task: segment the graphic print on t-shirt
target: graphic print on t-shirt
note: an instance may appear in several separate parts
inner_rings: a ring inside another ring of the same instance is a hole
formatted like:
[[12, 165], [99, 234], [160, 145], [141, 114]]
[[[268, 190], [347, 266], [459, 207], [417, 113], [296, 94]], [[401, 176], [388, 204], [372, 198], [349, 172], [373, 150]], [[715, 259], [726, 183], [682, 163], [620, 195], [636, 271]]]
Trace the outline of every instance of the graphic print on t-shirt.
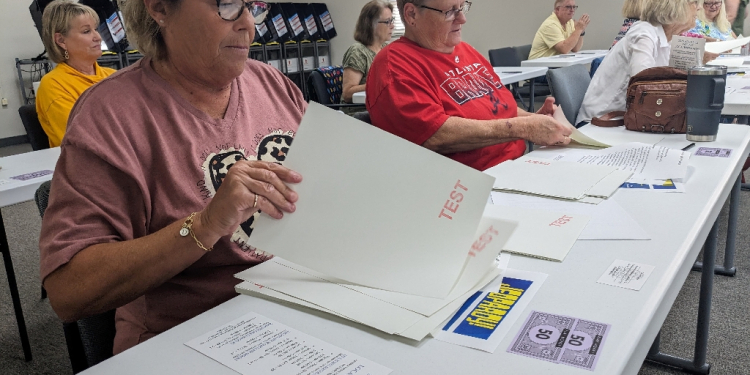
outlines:
[[502, 90], [504, 87], [500, 82], [495, 80], [493, 76], [483, 64], [478, 63], [474, 63], [461, 68], [454, 68], [444, 73], [447, 79], [441, 84], [441, 88], [459, 105], [463, 105], [471, 100], [478, 99], [488, 96], [492, 105], [493, 114], [497, 114], [499, 105], [502, 105], [507, 111], [508, 103], [502, 103], [498, 96], [494, 94], [495, 89]]
[[[205, 185], [210, 197], [214, 196], [226, 177], [229, 170], [237, 161], [250, 159], [253, 155], [248, 155], [246, 150], [233, 147], [222, 148], [219, 152], [208, 154], [202, 166], [204, 173]], [[293, 139], [294, 132], [278, 130], [264, 136], [256, 137], [256, 139], [260, 138], [256, 152], [255, 158], [260, 161], [273, 162], [282, 165], [285, 159]], [[249, 246], [247, 242], [253, 230], [253, 224], [260, 211], [258, 211], [245, 222], [240, 225], [231, 237], [231, 241], [238, 245], [243, 251], [255, 251], [257, 256], [265, 256], [262, 252]]]

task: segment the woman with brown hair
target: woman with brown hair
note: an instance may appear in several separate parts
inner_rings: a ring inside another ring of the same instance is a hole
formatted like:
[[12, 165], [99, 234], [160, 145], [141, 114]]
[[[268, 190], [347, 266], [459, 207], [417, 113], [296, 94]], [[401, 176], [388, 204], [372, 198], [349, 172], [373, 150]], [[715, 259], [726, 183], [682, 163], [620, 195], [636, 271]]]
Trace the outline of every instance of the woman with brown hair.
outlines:
[[383, 0], [371, 0], [362, 9], [355, 28], [354, 38], [356, 42], [345, 52], [342, 65], [344, 69], [342, 102], [351, 103], [353, 93], [365, 91], [365, 84], [370, 67], [376, 55], [391, 38], [394, 25], [393, 6], [390, 2]]

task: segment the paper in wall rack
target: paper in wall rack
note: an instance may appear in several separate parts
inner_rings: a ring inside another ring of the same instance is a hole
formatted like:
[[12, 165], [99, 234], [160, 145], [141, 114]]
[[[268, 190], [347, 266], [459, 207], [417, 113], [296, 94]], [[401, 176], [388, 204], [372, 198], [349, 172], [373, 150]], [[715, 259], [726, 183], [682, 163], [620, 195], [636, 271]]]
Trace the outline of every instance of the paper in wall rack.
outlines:
[[331, 40], [333, 38], [337, 36], [337, 33], [330, 13], [325, 3], [310, 3], [314, 11], [315, 17], [320, 34], [321, 32], [320, 38], [327, 40]]
[[318, 40], [321, 36], [320, 29], [316, 20], [315, 13], [313, 7], [309, 4], [299, 3], [295, 3], [297, 13], [299, 17], [309, 36], [309, 40], [312, 41]]
[[309, 40], [309, 35], [304, 25], [301, 17], [298, 13], [297, 8], [294, 3], [280, 3], [282, 13], [292, 35], [292, 39], [296, 41], [300, 42], [304, 40]]

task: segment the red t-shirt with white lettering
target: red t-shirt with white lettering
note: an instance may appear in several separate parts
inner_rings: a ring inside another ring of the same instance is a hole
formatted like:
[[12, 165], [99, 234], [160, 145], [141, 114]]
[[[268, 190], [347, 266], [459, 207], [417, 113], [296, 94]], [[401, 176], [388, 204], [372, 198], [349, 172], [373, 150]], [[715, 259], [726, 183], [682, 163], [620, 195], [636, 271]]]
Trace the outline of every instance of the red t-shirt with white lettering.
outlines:
[[[451, 117], [484, 120], [512, 118], [517, 116], [517, 106], [512, 94], [504, 87], [488, 61], [468, 44], [462, 43], [456, 46], [453, 53], [447, 54], [423, 48], [407, 38], [402, 37], [385, 48], [377, 55], [370, 69], [366, 87], [366, 103], [373, 125], [420, 145], [430, 138]], [[525, 141], [517, 140], [464, 152], [444, 155], [450, 158], [479, 170], [484, 170], [504, 161], [520, 157], [525, 152]]]

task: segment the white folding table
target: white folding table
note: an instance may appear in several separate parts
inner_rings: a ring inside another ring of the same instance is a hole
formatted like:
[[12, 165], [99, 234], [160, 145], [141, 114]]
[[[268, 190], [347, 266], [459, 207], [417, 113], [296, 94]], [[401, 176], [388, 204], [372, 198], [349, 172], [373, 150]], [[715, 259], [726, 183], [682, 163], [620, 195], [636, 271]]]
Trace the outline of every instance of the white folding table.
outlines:
[[[704, 243], [708, 245], [704, 253], [707, 269], [713, 268], [716, 238], [715, 221], [735, 182], [750, 145], [750, 126], [723, 124], [720, 129], [717, 141], [699, 145], [732, 149], [731, 155], [726, 158], [693, 156], [689, 162], [693, 170], [686, 182], [686, 193], [668, 194], [629, 190], [618, 191], [612, 198], [628, 211], [653, 238], [649, 241], [577, 241], [562, 264], [514, 255], [510, 263], [511, 268], [547, 273], [549, 277], [525, 311], [524, 318], [532, 310], [561, 314], [611, 324], [612, 328], [602, 348], [601, 357], [593, 374], [637, 374]], [[583, 374], [582, 370], [507, 353], [507, 349], [525, 319], [519, 319], [494, 353], [488, 353], [427, 338], [418, 343], [385, 334], [362, 325], [317, 311], [249, 296], [237, 296], [231, 300], [87, 370], [82, 374], [182, 374], [186, 373], [235, 374], [232, 370], [188, 347], [184, 343], [252, 311], [263, 315], [393, 369], [393, 374], [464, 374], [477, 373], [540, 374]], [[652, 265], [657, 268], [639, 292], [595, 283], [615, 259]], [[707, 339], [713, 272], [704, 270], [701, 291], [702, 298], [698, 341]], [[704, 350], [696, 353], [697, 372], [707, 373]], [[560, 149], [547, 148], [533, 152], [540, 157], [553, 157]], [[743, 317], [737, 317], [740, 325]]]
[[[10, 178], [12, 177], [45, 170], [53, 171], [60, 154], [60, 147], [24, 153], [0, 158], [0, 208], [19, 203], [33, 199], [35, 191], [42, 183], [51, 179], [52, 174], [42, 176], [22, 181]], [[10, 250], [1, 211], [0, 212], [0, 246], [7, 275], [14, 309], [25, 358], [26, 361], [30, 361], [32, 356], [19, 296], [14, 271], [10, 254]]]
[[549, 57], [545, 57], [529, 60], [525, 60], [521, 62], [521, 66], [527, 67], [540, 67], [557, 68], [570, 66], [580, 64], [588, 64], [597, 58], [606, 56], [609, 50], [585, 50], [573, 53], [557, 55]]

